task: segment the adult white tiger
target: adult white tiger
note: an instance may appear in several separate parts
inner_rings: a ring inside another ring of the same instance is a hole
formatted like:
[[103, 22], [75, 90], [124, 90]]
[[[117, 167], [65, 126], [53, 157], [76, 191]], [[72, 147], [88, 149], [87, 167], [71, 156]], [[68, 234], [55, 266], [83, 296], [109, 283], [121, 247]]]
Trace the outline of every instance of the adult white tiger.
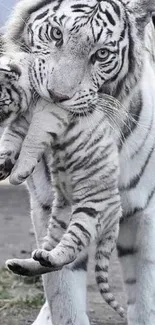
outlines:
[[[120, 180], [120, 190], [124, 215], [121, 225], [118, 249], [123, 268], [128, 297], [128, 325], [155, 325], [155, 248], [155, 223], [154, 219], [155, 201], [155, 186], [153, 170], [155, 155], [155, 125], [154, 114], [155, 100], [154, 96], [155, 88], [153, 34], [151, 30], [151, 24], [146, 27], [150, 17], [150, 13], [155, 10], [155, 2], [151, 0], [105, 0], [101, 1], [93, 0], [57, 0], [33, 1], [23, 0], [14, 13], [12, 18], [8, 24], [8, 31], [5, 36], [8, 46], [7, 50], [13, 49], [17, 51], [19, 46], [24, 50], [34, 52], [35, 58], [31, 73], [34, 86], [41, 96], [71, 107], [78, 112], [98, 95], [102, 97], [102, 93], [110, 94], [120, 100], [126, 108], [126, 115], [123, 110], [114, 120], [115, 112], [108, 112], [111, 119], [119, 146], [121, 171]], [[86, 263], [80, 262], [57, 273], [44, 276], [45, 291], [52, 315], [54, 325], [66, 324], [83, 325], [89, 324], [85, 309]], [[50, 208], [51, 189], [49, 185], [49, 177], [46, 162], [42, 161], [33, 175], [33, 181], [29, 182], [34, 220], [38, 241], [44, 231], [42, 221]], [[39, 325], [51, 324], [48, 307], [46, 303], [34, 324]], [[42, 180], [38, 179], [39, 172]]]

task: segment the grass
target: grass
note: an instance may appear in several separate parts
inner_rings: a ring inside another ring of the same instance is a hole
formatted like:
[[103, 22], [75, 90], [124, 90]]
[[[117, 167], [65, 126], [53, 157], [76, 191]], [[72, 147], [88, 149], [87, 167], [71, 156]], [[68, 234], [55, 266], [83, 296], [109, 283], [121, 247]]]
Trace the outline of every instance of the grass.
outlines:
[[10, 311], [10, 309], [23, 310], [30, 308], [35, 308], [39, 307], [43, 304], [44, 300], [43, 293], [41, 278], [37, 276], [38, 277], [30, 277], [32, 278], [16, 276], [3, 267], [1, 270], [0, 268], [0, 313], [4, 311]]

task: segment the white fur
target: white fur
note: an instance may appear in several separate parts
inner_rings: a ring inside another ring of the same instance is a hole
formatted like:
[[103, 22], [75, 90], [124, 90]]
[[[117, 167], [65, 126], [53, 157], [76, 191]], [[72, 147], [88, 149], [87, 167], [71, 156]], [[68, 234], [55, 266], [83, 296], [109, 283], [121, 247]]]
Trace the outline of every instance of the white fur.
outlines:
[[[142, 93], [143, 109], [137, 128], [134, 133], [129, 136], [121, 151], [120, 158], [120, 168], [121, 172], [120, 179], [120, 187], [124, 214], [133, 213], [135, 208], [141, 208], [142, 210], [124, 221], [121, 225], [120, 237], [118, 243], [123, 249], [131, 249], [135, 250], [135, 254], [128, 254], [121, 258], [128, 295], [129, 304], [128, 311], [128, 325], [155, 325], [155, 314], [154, 310], [155, 302], [155, 236], [154, 207], [155, 203], [154, 192], [154, 169], [155, 153], [154, 150], [137, 187], [127, 190], [126, 187], [132, 178], [140, 173], [141, 168], [148, 155], [155, 140], [155, 101], [154, 97], [155, 91], [154, 61], [153, 34], [151, 26], [146, 29], [147, 33], [146, 37], [146, 53], [149, 48], [149, 51], [144, 58], [142, 54], [144, 47], [143, 41], [137, 38], [136, 42], [135, 50], [137, 61], [141, 69], [138, 76], [140, 79], [136, 87], [133, 78], [137, 76], [138, 66], [135, 72], [135, 76], [131, 75], [129, 80], [122, 86], [123, 90], [119, 100], [124, 99], [126, 87], [133, 84], [133, 90], [128, 98], [122, 102], [128, 110], [129, 103], [139, 89]], [[67, 287], [66, 292], [70, 291], [70, 296], [68, 294], [67, 299], [70, 298], [66, 307], [64, 316], [66, 321], [70, 315], [70, 305], [73, 310], [72, 324], [76, 325], [83, 325], [87, 324], [84, 304], [83, 316], [81, 323], [75, 317], [79, 311], [81, 306], [80, 301], [85, 293], [85, 280], [80, 291], [80, 297], [78, 301], [74, 300], [75, 292], [78, 287], [78, 280], [82, 284], [82, 273], [79, 277], [74, 273], [74, 282], [77, 276], [77, 283], [72, 291], [72, 284], [71, 270], [65, 269], [64, 273], [60, 273], [60, 281], [58, 286], [60, 290], [64, 288], [63, 274], [67, 280]], [[65, 300], [65, 295], [56, 300], [56, 307], [53, 311], [53, 298], [52, 287], [56, 282], [53, 274], [46, 275], [45, 289], [53, 320], [55, 319], [54, 325], [65, 325], [65, 322], [61, 323], [59, 318], [60, 314], [57, 307]], [[16, 19], [33, 3], [25, 0], [21, 4], [21, 9], [18, 9], [19, 13], [8, 26], [14, 25], [14, 31], [9, 26], [8, 41], [13, 36], [20, 25], [20, 19]], [[142, 13], [148, 4], [148, 13], [154, 5], [153, 1], [135, 1], [127, 2], [131, 10], [136, 9], [137, 16]], [[43, 222], [42, 213], [37, 205], [37, 199], [34, 194], [32, 200], [32, 204], [35, 208], [36, 217], [39, 217], [36, 223], [38, 227], [36, 230], [39, 238], [42, 233], [42, 226]], [[147, 143], [141, 148], [139, 156], [132, 159], [133, 152], [136, 147], [138, 148], [147, 135], [152, 114], [153, 114], [153, 124], [147, 139]], [[46, 321], [48, 313], [47, 309], [44, 308], [37, 319], [35, 325], [47, 325]], [[134, 38], [137, 33], [133, 20], [132, 38]], [[152, 195], [146, 208], [145, 206], [149, 198], [148, 194]], [[112, 92], [115, 87], [115, 83], [111, 87]], [[141, 66], [143, 59], [145, 64]], [[122, 113], [122, 120], [125, 119]], [[140, 4], [139, 8], [136, 4]], [[142, 10], [139, 9], [142, 5]], [[118, 140], [118, 133], [116, 137]]]

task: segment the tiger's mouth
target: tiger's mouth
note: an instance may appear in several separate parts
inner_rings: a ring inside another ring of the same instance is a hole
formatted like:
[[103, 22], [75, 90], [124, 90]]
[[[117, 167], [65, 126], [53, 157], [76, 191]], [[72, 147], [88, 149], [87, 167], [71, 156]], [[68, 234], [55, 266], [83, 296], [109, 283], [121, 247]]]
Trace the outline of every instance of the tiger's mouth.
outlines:
[[69, 96], [56, 92], [53, 91], [48, 89], [48, 92], [50, 97], [53, 101], [55, 103], [61, 103], [67, 100], [70, 100], [71, 98]]

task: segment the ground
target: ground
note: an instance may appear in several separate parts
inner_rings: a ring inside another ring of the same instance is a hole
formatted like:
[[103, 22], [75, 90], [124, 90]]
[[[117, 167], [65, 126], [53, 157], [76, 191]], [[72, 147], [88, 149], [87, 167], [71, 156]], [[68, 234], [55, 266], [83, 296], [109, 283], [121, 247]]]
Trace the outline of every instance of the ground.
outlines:
[[[30, 217], [29, 200], [27, 191], [24, 185], [16, 187], [10, 186], [5, 182], [0, 185], [0, 268], [0, 324], [7, 325], [30, 325], [35, 318], [44, 300], [41, 281], [37, 278], [30, 279], [14, 276], [4, 268], [5, 260], [12, 257], [25, 257], [30, 256], [31, 251], [35, 246], [34, 234], [31, 226]], [[89, 269], [88, 284], [88, 313], [89, 313], [92, 325], [125, 325], [126, 323], [112, 310], [104, 302], [98, 291], [95, 281], [93, 269], [93, 258], [91, 258]], [[125, 307], [125, 295], [123, 291], [121, 270], [115, 254], [114, 254], [111, 265], [110, 276], [111, 289], [120, 303]]]

